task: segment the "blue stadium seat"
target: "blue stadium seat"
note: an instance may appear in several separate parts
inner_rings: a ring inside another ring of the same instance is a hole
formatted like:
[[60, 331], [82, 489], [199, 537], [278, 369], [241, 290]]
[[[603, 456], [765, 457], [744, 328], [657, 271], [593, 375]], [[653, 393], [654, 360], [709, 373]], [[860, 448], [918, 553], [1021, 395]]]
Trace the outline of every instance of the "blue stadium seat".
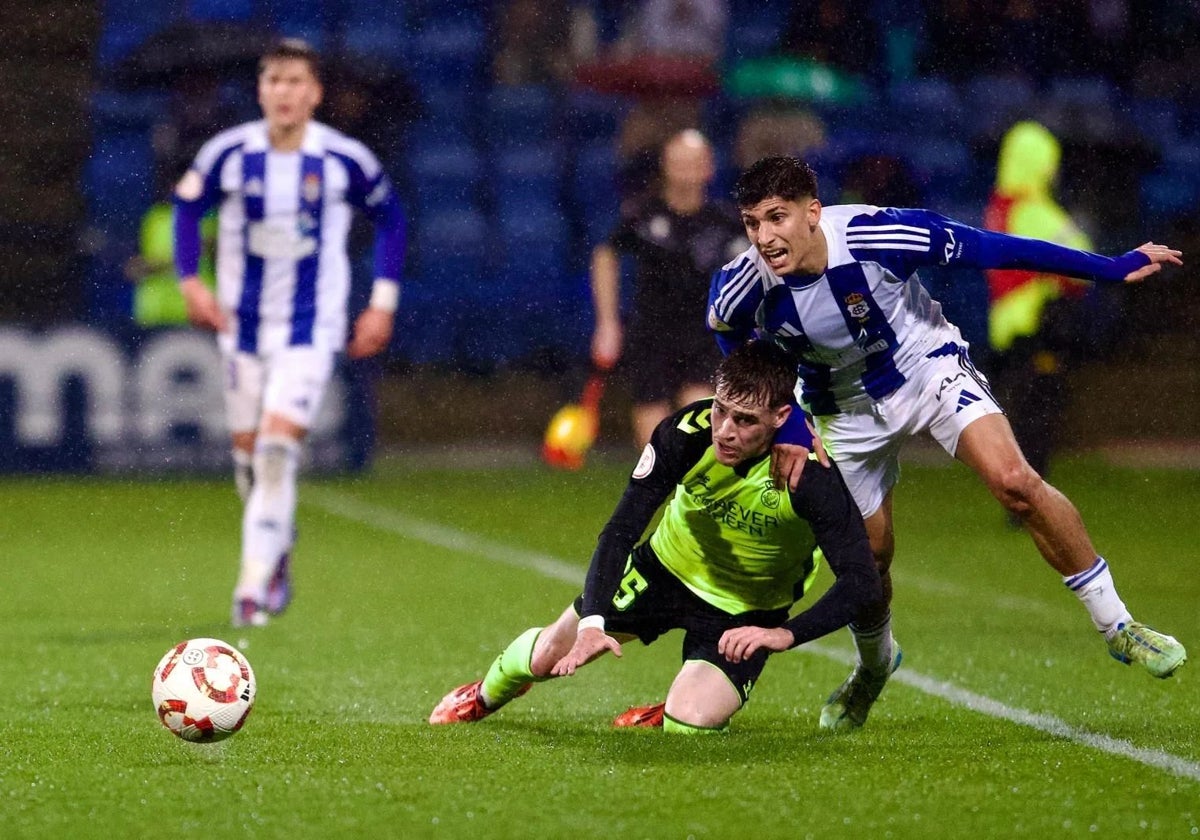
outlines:
[[190, 19], [198, 21], [224, 21], [243, 22], [251, 20], [255, 11], [255, 0], [191, 0], [188, 4], [188, 15]]
[[480, 273], [487, 268], [491, 233], [484, 215], [475, 208], [459, 206], [432, 210], [416, 220], [414, 242], [417, 251], [421, 276], [434, 275], [444, 279], [447, 269], [453, 274], [463, 275], [473, 265]]
[[892, 117], [897, 119], [899, 127], [925, 134], [938, 134], [958, 127], [962, 121], [964, 110], [962, 98], [956, 85], [949, 80], [936, 77], [903, 79], [892, 83], [887, 92]]
[[1051, 101], [1062, 105], [1092, 108], [1113, 107], [1120, 99], [1120, 95], [1115, 84], [1107, 78], [1096, 76], [1065, 76], [1052, 79], [1048, 86], [1048, 94]]
[[620, 202], [618, 179], [618, 163], [614, 141], [608, 140], [591, 143], [579, 149], [574, 162], [570, 185], [570, 202], [582, 226], [585, 248], [589, 250], [607, 238], [618, 222]]
[[1194, 214], [1200, 203], [1200, 179], [1191, 171], [1183, 171], [1164, 169], [1145, 175], [1141, 182], [1141, 200], [1145, 221], [1157, 224], [1163, 224], [1184, 215]]
[[536, 85], [522, 86], [496, 86], [488, 93], [486, 108], [486, 122], [489, 140], [493, 146], [528, 142], [530, 138], [554, 137], [559, 136], [557, 95], [548, 87]]
[[535, 145], [515, 146], [494, 152], [491, 159], [491, 182], [496, 209], [502, 215], [525, 212], [529, 206], [558, 208], [563, 199], [562, 152], [559, 146], [552, 144]]
[[136, 232], [142, 215], [155, 199], [153, 192], [154, 155], [146, 132], [138, 130], [103, 131], [95, 137], [92, 152], [85, 166], [83, 182], [83, 192], [88, 204], [90, 220], [100, 229], [130, 237], [131, 242], [136, 243]]
[[1025, 77], [1016, 75], [980, 75], [965, 84], [964, 99], [969, 105], [967, 110], [968, 126], [973, 134], [985, 136], [998, 136], [1015, 121], [1031, 117], [1037, 98], [1037, 93], [1032, 83]]
[[633, 100], [623, 97], [599, 93], [586, 89], [573, 89], [568, 93], [565, 109], [564, 118], [568, 136], [580, 142], [590, 142], [612, 138], [616, 136]]
[[434, 208], [447, 203], [464, 204], [475, 207], [480, 202], [480, 185], [483, 179], [483, 160], [472, 144], [461, 138], [444, 141], [439, 138], [427, 137], [415, 138], [408, 156], [409, 176], [413, 194], [419, 207]]

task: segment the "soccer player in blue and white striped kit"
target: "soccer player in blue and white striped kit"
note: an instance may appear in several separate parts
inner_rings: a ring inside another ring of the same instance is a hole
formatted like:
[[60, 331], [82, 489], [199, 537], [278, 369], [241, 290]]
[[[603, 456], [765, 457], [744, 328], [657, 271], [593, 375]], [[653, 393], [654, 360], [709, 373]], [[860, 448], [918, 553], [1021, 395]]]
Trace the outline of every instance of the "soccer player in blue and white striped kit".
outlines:
[[[894, 552], [892, 492], [899, 476], [898, 453], [905, 439], [926, 431], [951, 455], [969, 466], [1003, 505], [1022, 521], [1041, 553], [1083, 603], [1116, 660], [1139, 663], [1156, 677], [1169, 677], [1187, 658], [1179, 641], [1134, 621], [1116, 590], [1107, 562], [1097, 554], [1075, 506], [1028, 465], [986, 380], [971, 364], [967, 343], [921, 284], [916, 270], [936, 265], [1028, 269], [1096, 281], [1139, 282], [1167, 264], [1181, 265], [1180, 252], [1151, 242], [1113, 259], [1041, 241], [973, 228], [928, 210], [852, 205], [823, 207], [817, 198], [817, 179], [810, 166], [794, 157], [760, 159], [741, 175], [736, 185], [737, 203], [752, 246], [713, 275], [707, 323], [725, 352], [761, 331], [790, 351], [799, 366], [799, 399], [840, 468], [864, 518], [889, 604], [891, 597], [890, 565]], [[886, 607], [881, 614], [860, 617], [852, 627], [859, 663], [821, 710], [822, 729], [860, 727], [900, 658]], [[776, 475], [794, 486], [814, 440], [796, 425], [790, 456], [777, 458]]]
[[[393, 188], [376, 157], [361, 143], [312, 118], [322, 96], [318, 55], [304, 40], [284, 39], [266, 51], [259, 64], [258, 95], [264, 118], [226, 130], [205, 144], [176, 188], [175, 252], [177, 270], [191, 323], [216, 331], [226, 375], [225, 406], [232, 437], [236, 484], [245, 505], [240, 573], [234, 592], [233, 625], [265, 625], [269, 614], [281, 612], [291, 598], [289, 571], [300, 447], [314, 420], [340, 352], [359, 359], [384, 351], [391, 337], [405, 246], [404, 218]], [[368, 308], [355, 320], [352, 339], [347, 343], [350, 266], [347, 239], [354, 207], [364, 212], [376, 225], [375, 280]], [[215, 204], [218, 208], [217, 291], [214, 295], [197, 277], [201, 216]]]

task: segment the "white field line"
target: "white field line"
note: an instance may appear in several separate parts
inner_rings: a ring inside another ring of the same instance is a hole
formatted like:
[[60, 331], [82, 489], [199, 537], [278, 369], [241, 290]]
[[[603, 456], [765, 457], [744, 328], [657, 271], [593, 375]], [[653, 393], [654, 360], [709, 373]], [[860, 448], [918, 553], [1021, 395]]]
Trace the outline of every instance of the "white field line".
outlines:
[[[566, 583], [581, 584], [585, 571], [579, 566], [549, 555], [528, 551], [476, 536], [468, 532], [406, 515], [391, 509], [365, 502], [340, 491], [310, 486], [303, 490], [302, 501], [327, 513], [389, 533], [539, 574]], [[987, 716], [1008, 721], [1186, 778], [1200, 782], [1200, 763], [1162, 751], [1138, 747], [1130, 742], [1082, 730], [1054, 717], [1014, 707], [955, 685], [902, 667], [891, 679], [928, 694]], [[802, 650], [851, 665], [853, 654], [820, 644], [808, 644]]]

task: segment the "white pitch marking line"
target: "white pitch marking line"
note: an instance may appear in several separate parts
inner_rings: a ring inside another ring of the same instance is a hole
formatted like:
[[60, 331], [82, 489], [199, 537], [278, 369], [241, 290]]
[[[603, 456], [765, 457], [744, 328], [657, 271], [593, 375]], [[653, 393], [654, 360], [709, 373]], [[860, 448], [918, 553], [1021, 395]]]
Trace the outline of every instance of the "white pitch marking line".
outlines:
[[[566, 583], [581, 583], [584, 569], [558, 558], [525, 550], [475, 536], [468, 532], [409, 516], [394, 510], [362, 501], [339, 491], [310, 486], [303, 491], [302, 502], [339, 517], [404, 537], [418, 540], [438, 547], [476, 556], [539, 574]], [[1014, 707], [947, 682], [902, 668], [891, 679], [951, 703], [990, 717], [1005, 720], [1200, 782], [1200, 763], [1162, 751], [1139, 747], [1127, 741], [1079, 729], [1058, 718]], [[823, 645], [810, 643], [803, 650], [852, 665], [853, 655]]]

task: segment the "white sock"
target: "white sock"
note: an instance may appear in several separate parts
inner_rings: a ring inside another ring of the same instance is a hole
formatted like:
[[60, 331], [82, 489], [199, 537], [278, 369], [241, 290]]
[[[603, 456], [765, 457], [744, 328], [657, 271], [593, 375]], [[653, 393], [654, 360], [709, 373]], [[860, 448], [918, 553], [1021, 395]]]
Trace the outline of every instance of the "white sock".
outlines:
[[236, 600], [251, 599], [261, 603], [266, 603], [268, 584], [280, 556], [289, 548], [292, 542], [300, 443], [286, 436], [267, 436], [260, 439], [256, 446], [253, 463], [255, 482], [246, 504], [243, 519], [243, 541], [240, 573], [234, 596]]
[[890, 610], [885, 618], [876, 625], [865, 628], [860, 628], [851, 623], [850, 628], [858, 655], [859, 661], [867, 671], [875, 673], [890, 673], [893, 656], [893, 641], [890, 624], [891, 617]]
[[235, 486], [243, 504], [247, 502], [253, 487], [253, 453], [237, 448], [232, 448]]
[[1107, 562], [1099, 555], [1088, 570], [1063, 578], [1065, 585], [1074, 592], [1088, 610], [1095, 627], [1109, 639], [1116, 633], [1121, 625], [1133, 621], [1132, 617], [1117, 592]]

